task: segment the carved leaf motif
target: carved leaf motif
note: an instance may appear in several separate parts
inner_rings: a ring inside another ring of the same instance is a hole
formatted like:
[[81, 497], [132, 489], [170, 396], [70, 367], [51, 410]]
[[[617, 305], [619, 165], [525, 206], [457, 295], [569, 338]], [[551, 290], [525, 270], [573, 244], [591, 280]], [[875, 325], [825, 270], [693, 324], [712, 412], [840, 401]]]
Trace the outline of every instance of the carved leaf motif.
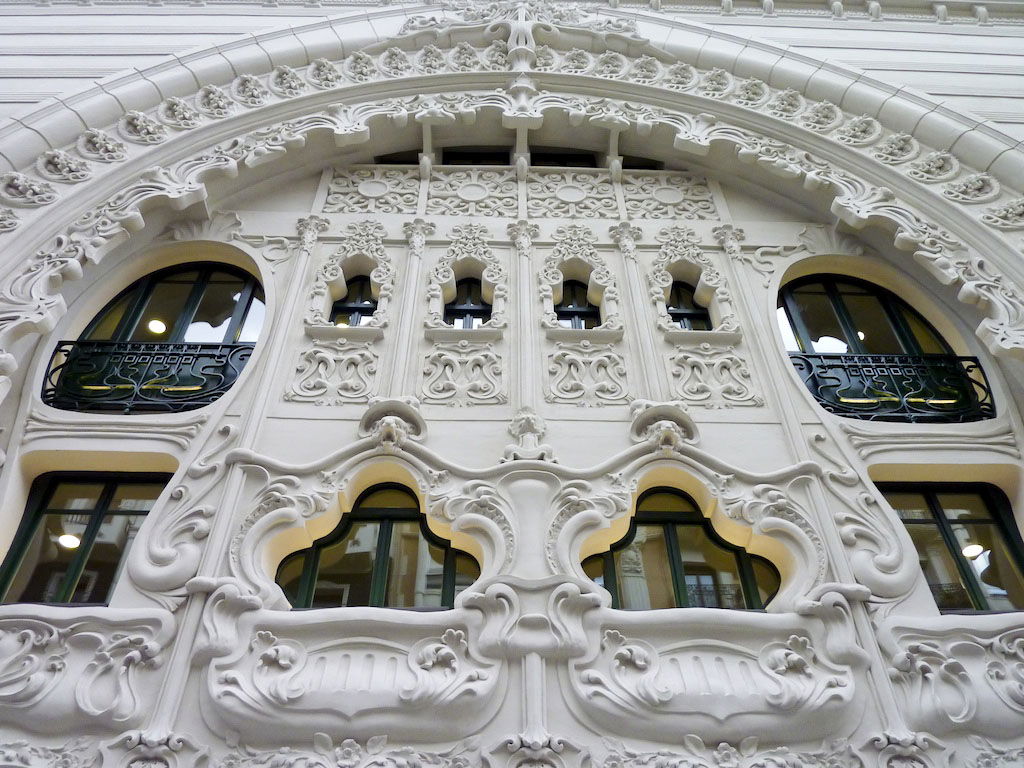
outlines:
[[623, 403], [631, 399], [627, 386], [626, 364], [612, 344], [596, 345], [588, 341], [576, 343], [558, 343], [555, 350], [549, 357], [549, 386], [544, 398], [550, 402], [574, 403], [581, 406], [591, 406]]
[[531, 216], [543, 216], [567, 218], [618, 218], [618, 206], [610, 177], [604, 172], [556, 171], [550, 172], [530, 171], [527, 181], [527, 210]]
[[632, 218], [683, 219], [693, 220], [718, 218], [718, 214], [712, 193], [705, 179], [685, 174], [666, 172], [631, 173], [625, 171], [622, 175], [622, 190], [628, 215]]
[[311, 402], [317, 405], [335, 405], [350, 402], [367, 402], [373, 393], [378, 359], [371, 342], [361, 344], [342, 341], [325, 341], [315, 340], [312, 347], [301, 354], [296, 376], [290, 384], [284, 400], [296, 402]]
[[502, 363], [492, 344], [476, 344], [463, 340], [448, 344], [437, 344], [426, 355], [424, 368], [423, 397], [425, 402], [437, 402], [452, 405], [463, 405], [506, 402], [507, 397], [504, 391]]
[[705, 342], [694, 348], [677, 347], [669, 357], [669, 372], [673, 382], [674, 394], [685, 402], [709, 408], [723, 408], [737, 406], [750, 406], [759, 407], [764, 405], [763, 398], [754, 390], [750, 374], [745, 363], [735, 352], [733, 347], [717, 348]]
[[391, 213], [416, 214], [419, 198], [420, 181], [418, 170], [409, 170], [385, 167], [374, 167], [365, 169], [355, 169], [335, 174], [330, 185], [324, 209], [325, 213]]
[[514, 170], [488, 170], [475, 168], [464, 170], [432, 170], [429, 185], [426, 212], [432, 214], [476, 216], [493, 216], [514, 217], [518, 211], [518, 188]]

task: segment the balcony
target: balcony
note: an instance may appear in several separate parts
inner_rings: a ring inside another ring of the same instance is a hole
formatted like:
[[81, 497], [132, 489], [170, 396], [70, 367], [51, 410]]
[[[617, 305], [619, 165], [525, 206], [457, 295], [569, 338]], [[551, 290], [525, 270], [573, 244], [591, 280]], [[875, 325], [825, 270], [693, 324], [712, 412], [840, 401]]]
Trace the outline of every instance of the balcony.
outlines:
[[254, 345], [247, 343], [220, 344], [101, 341], [60, 341], [51, 359], [42, 397], [44, 403], [62, 410], [133, 413], [178, 412], [200, 408], [217, 400], [233, 385], [251, 355]]
[[995, 410], [988, 382], [977, 358], [938, 354], [811, 354], [791, 352], [790, 359], [810, 391], [825, 410], [840, 416], [869, 420], [920, 423], [955, 423], [976, 421], [995, 417]]

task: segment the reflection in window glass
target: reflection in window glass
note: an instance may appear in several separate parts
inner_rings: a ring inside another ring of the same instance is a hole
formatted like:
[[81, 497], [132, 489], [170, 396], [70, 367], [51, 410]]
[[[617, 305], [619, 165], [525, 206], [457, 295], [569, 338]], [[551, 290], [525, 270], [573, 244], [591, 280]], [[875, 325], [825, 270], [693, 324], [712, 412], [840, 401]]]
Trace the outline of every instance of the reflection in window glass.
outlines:
[[[108, 602], [144, 518], [165, 485], [167, 476], [138, 479], [137, 475], [109, 475], [105, 481], [90, 483], [64, 480], [60, 475], [40, 478], [33, 487], [34, 502], [27, 511], [16, 540], [0, 570], [0, 589], [5, 603], [23, 602], [101, 604]], [[70, 510], [62, 513], [48, 510]]]
[[426, 529], [416, 498], [405, 488], [385, 486], [368, 491], [332, 532], [306, 549], [288, 556], [278, 568], [277, 581], [293, 606], [297, 608], [344, 606], [370, 606], [419, 609], [451, 608], [456, 595], [479, 578], [479, 566], [473, 558], [452, 548], [446, 541], [437, 538]]
[[638, 610], [671, 608], [676, 606], [666, 541], [663, 529], [659, 526], [637, 526], [636, 536], [630, 544], [615, 553], [616, 580], [619, 587], [621, 609]]
[[1021, 543], [1011, 516], [1005, 509], [1005, 499], [990, 486], [959, 486], [978, 490], [949, 490], [950, 485], [918, 485], [914, 486], [880, 485], [883, 493], [902, 519], [917, 550], [922, 571], [940, 611], [990, 610], [1005, 611], [1024, 609], [1024, 576], [1021, 565]]

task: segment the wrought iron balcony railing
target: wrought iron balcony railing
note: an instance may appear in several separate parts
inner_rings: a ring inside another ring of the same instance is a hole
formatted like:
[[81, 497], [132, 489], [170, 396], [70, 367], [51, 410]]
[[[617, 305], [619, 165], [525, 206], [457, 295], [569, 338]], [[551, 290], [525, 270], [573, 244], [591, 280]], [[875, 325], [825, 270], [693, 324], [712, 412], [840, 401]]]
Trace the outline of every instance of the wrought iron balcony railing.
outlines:
[[198, 408], [214, 402], [232, 386], [250, 357], [254, 344], [229, 344], [128, 342], [104, 341], [63, 341], [58, 343], [51, 360], [42, 396], [46, 404], [65, 410], [139, 412], [177, 412]]
[[938, 354], [913, 355], [907, 354], [818, 354], [790, 353], [790, 359], [810, 391], [826, 410], [841, 416], [870, 420], [927, 423], [969, 422], [995, 417], [995, 410], [988, 382], [977, 358]]

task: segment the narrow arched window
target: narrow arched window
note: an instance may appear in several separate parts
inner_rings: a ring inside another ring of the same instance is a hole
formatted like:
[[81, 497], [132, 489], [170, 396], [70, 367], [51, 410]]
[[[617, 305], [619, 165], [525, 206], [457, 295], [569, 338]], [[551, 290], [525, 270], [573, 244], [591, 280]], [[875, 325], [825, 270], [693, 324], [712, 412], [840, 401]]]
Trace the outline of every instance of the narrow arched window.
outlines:
[[456, 282], [456, 296], [452, 301], [445, 305], [444, 319], [446, 323], [457, 328], [470, 329], [482, 327], [491, 317], [492, 305], [484, 301], [482, 295], [482, 285], [480, 280], [473, 278], [464, 278]]
[[893, 293], [864, 281], [835, 275], [815, 275], [787, 284], [780, 293], [776, 317], [791, 361], [824, 409], [843, 416], [887, 421], [942, 422], [975, 421], [996, 415], [987, 381], [976, 357], [958, 357], [937, 331], [915, 310]]
[[119, 410], [128, 413], [189, 410], [209, 404], [220, 397], [237, 379], [257, 341], [265, 315], [264, 292], [256, 279], [240, 269], [217, 263], [192, 263], [163, 270], [142, 278], [110, 302], [92, 321], [77, 341], [60, 341], [54, 354], [43, 394], [44, 402], [59, 408], [84, 411]]
[[379, 302], [373, 297], [371, 283], [368, 277], [361, 276], [353, 278], [347, 282], [347, 289], [344, 297], [334, 302], [332, 306], [330, 318], [334, 325], [344, 327], [356, 327], [368, 324], [377, 308]]
[[600, 310], [597, 305], [591, 304], [587, 296], [588, 288], [586, 284], [575, 280], [568, 280], [563, 283], [561, 301], [555, 307], [555, 311], [560, 327], [575, 329], [587, 329], [594, 328], [601, 324]]
[[452, 608], [456, 595], [476, 580], [480, 574], [478, 563], [469, 555], [451, 547], [450, 543], [429, 532], [414, 496], [405, 487], [388, 484], [374, 487], [363, 494], [350, 513], [344, 516], [336, 529], [307, 548], [285, 557], [278, 570], [277, 581], [295, 609], [346, 606], [369, 606], [399, 608]]
[[691, 607], [762, 609], [778, 590], [780, 582], [779, 574], [769, 562], [721, 539], [690, 497], [674, 489], [661, 488], [647, 492], [638, 500], [637, 511], [628, 534], [607, 552], [589, 557], [582, 563], [585, 573], [612, 593], [613, 607], [631, 610]]
[[711, 330], [712, 326], [709, 314], [707, 309], [697, 304], [695, 298], [695, 288], [690, 284], [680, 281], [673, 281], [666, 305], [667, 311], [674, 325], [686, 330]]

